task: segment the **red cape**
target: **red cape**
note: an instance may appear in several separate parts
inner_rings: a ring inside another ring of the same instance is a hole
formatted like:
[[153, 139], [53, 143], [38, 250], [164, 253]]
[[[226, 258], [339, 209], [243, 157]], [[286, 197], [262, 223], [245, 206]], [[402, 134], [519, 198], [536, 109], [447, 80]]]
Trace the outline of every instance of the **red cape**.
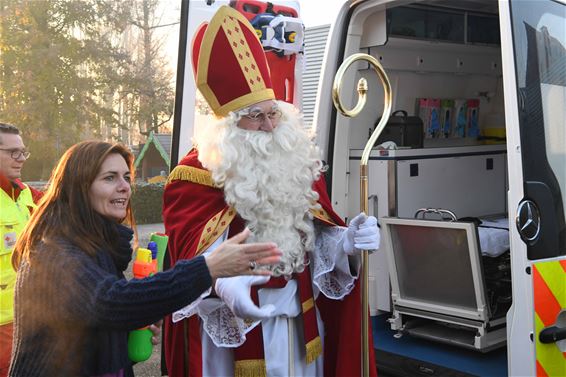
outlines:
[[[209, 172], [204, 169], [198, 159], [198, 152], [193, 149], [171, 173], [164, 192], [163, 215], [166, 232], [169, 236], [168, 251], [172, 267], [179, 260], [192, 258], [201, 253], [230, 226], [230, 237], [243, 229], [244, 223], [225, 202], [222, 190], [214, 186]], [[319, 295], [316, 303], [325, 326], [324, 351], [324, 376], [361, 376], [360, 356], [361, 352], [361, 314], [360, 285], [358, 280], [352, 293], [340, 301], [327, 299], [323, 294]], [[173, 325], [169, 315], [165, 322], [165, 357], [170, 377], [186, 376], [202, 376], [202, 361], [199, 319], [195, 316]], [[345, 225], [343, 221], [333, 210], [327, 193], [325, 181], [321, 178], [313, 184], [313, 189], [318, 192], [322, 210], [313, 214], [317, 220], [328, 225]], [[370, 376], [376, 376], [371, 331], [371, 327], [369, 332], [370, 346]]]

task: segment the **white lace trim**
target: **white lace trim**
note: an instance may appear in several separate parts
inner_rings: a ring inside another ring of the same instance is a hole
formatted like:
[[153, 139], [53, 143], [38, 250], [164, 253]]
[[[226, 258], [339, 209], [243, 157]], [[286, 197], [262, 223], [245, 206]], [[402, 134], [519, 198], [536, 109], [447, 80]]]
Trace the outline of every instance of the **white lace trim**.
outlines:
[[[177, 311], [172, 314], [172, 319], [173, 323], [179, 322], [185, 318], [188, 318], [192, 316], [197, 313], [199, 305], [210, 295], [212, 291], [212, 287], [207, 290], [198, 298], [183, 308]], [[209, 254], [219, 246], [223, 241], [227, 239], [229, 229], [226, 229], [222, 235], [201, 254], [205, 256]]]
[[204, 304], [199, 306], [198, 314], [202, 321], [202, 325], [204, 330], [208, 335], [216, 347], [224, 347], [233, 348], [241, 346], [245, 342], [247, 333], [260, 324], [260, 320], [253, 320], [243, 319], [235, 316], [228, 306], [218, 299], [204, 300]]
[[246, 340], [245, 335], [259, 324], [260, 320], [255, 321], [240, 318], [235, 316], [225, 303], [218, 299], [213, 298], [205, 299], [211, 292], [211, 287], [195, 301], [183, 308], [173, 313], [172, 320], [175, 323], [197, 314], [202, 321], [203, 328], [217, 347], [228, 347], [233, 348], [241, 346]]
[[188, 305], [176, 311], [172, 315], [172, 322], [175, 323], [180, 321], [184, 319], [184, 318], [188, 318], [197, 313], [198, 307], [204, 299], [210, 295], [212, 290], [212, 287], [207, 290], [201, 294], [201, 296], [192, 302]]
[[[316, 234], [315, 251], [310, 255], [312, 279], [315, 286], [328, 298], [338, 300], [342, 299], [353, 290], [355, 282], [358, 276], [359, 266], [359, 257], [348, 257], [343, 250], [343, 238], [348, 228], [338, 227], [316, 226]], [[351, 266], [357, 272], [354, 277], [351, 272]]]

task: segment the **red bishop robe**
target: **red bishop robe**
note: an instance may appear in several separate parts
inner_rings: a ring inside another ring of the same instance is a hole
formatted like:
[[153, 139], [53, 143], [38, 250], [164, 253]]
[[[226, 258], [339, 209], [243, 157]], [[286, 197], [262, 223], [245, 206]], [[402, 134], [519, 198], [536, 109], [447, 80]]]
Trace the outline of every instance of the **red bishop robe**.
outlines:
[[[214, 185], [210, 172], [203, 168], [198, 159], [198, 152], [193, 148], [171, 173], [164, 192], [163, 215], [166, 232], [169, 237], [168, 252], [172, 267], [180, 260], [193, 258], [207, 249], [230, 225], [229, 232], [230, 237], [241, 231], [245, 223], [224, 200], [223, 191]], [[329, 377], [336, 376], [361, 376], [361, 313], [360, 284], [358, 279], [352, 292], [342, 300], [330, 300], [321, 293], [315, 302], [324, 324], [324, 375]], [[167, 316], [164, 327], [165, 347], [165, 356], [168, 372], [170, 377], [192, 376], [202, 376], [202, 355], [199, 317], [193, 316], [177, 323], [172, 323], [171, 316]], [[313, 213], [314, 217], [323, 224], [345, 226], [344, 222], [333, 210], [327, 193], [325, 181], [321, 177], [312, 187], [319, 195], [319, 199], [322, 209]], [[374, 359], [371, 327], [369, 331], [370, 347], [370, 376], [377, 376]]]

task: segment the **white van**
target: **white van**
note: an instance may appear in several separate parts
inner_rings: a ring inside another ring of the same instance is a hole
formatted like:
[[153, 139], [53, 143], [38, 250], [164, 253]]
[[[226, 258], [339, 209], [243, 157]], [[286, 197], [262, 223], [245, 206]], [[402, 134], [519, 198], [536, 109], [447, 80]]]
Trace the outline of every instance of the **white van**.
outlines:
[[[350, 55], [363, 52], [379, 60], [391, 82], [393, 115], [380, 141], [392, 141], [372, 150], [368, 161], [370, 212], [381, 220], [382, 246], [369, 258], [369, 304], [373, 323], [378, 373], [401, 376], [452, 375], [566, 376], [566, 4], [564, 0], [370, 0], [345, 2], [331, 29], [320, 79], [314, 119], [318, 143], [329, 167], [327, 181], [334, 209], [346, 219], [359, 212], [359, 163], [364, 147], [384, 108], [384, 93], [376, 74], [367, 63], [356, 63], [347, 71], [341, 89], [341, 99], [351, 107], [357, 102], [356, 85], [361, 76], [369, 82], [368, 102], [357, 118], [342, 116], [333, 106], [332, 87], [338, 67]], [[172, 160], [173, 165], [188, 151], [193, 130], [194, 86], [190, 64], [191, 12], [192, 2], [184, 2], [177, 99]], [[211, 15], [221, 2], [216, 2], [207, 13]]]

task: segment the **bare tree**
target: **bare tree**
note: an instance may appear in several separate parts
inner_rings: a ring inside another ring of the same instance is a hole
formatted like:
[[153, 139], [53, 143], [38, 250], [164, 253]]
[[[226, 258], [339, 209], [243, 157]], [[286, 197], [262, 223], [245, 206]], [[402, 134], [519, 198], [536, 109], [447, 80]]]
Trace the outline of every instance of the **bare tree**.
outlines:
[[177, 24], [178, 22], [162, 23], [162, 13], [158, 15], [160, 0], [133, 0], [131, 4], [130, 22], [132, 35], [129, 46], [134, 57], [131, 63], [129, 82], [125, 83], [123, 90], [128, 99], [128, 110], [132, 121], [136, 124], [140, 134], [147, 136], [152, 131], [157, 133], [164, 124], [170, 120], [173, 114], [174, 98], [173, 73], [164, 50], [164, 38], [157, 35], [156, 30]]

